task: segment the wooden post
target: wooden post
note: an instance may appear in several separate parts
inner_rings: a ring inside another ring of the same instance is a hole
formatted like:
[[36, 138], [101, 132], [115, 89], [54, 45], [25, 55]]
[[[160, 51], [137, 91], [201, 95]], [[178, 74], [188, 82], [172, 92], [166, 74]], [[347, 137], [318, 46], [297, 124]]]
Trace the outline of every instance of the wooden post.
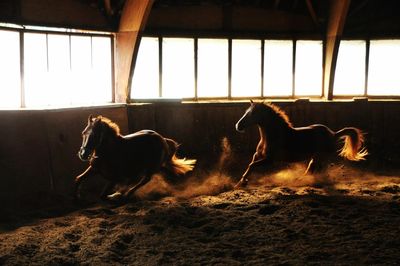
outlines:
[[139, 44], [140, 33], [144, 28], [154, 0], [127, 0], [124, 6], [120, 21], [119, 29], [116, 35], [116, 82], [115, 101], [119, 103], [124, 103], [129, 101], [130, 97], [130, 92], [131, 74], [135, 65]]
[[324, 75], [324, 95], [328, 100], [332, 100], [333, 96], [333, 89], [335, 72], [336, 64], [340, 41], [342, 36], [344, 24], [345, 22], [351, 0], [331, 0], [331, 5], [328, 24], [327, 29], [326, 37]]

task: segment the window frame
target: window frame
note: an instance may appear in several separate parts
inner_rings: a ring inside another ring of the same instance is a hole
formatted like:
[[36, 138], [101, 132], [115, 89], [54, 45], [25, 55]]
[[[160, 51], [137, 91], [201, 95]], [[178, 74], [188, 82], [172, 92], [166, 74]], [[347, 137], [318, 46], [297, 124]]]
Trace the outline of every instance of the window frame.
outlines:
[[[111, 82], [110, 86], [111, 90], [111, 97], [110, 102], [104, 102], [104, 104], [107, 104], [115, 102], [115, 65], [114, 63], [115, 53], [114, 49], [115, 45], [115, 34], [111, 33], [90, 31], [84, 31], [72, 29], [52, 28], [44, 29], [44, 27], [36, 27], [32, 26], [16, 25], [19, 27], [10, 27], [0, 26], [0, 30], [4, 31], [8, 31], [17, 32], [19, 35], [19, 46], [20, 56], [19, 60], [20, 74], [20, 102], [19, 106], [11, 109], [31, 109], [32, 107], [27, 107], [26, 104], [25, 81], [25, 74], [24, 63], [25, 59], [24, 44], [24, 33], [30, 33], [45, 34], [47, 40], [48, 35], [60, 35], [69, 37], [69, 60], [71, 65], [71, 36], [96, 37], [104, 37], [110, 39], [110, 53], [111, 57], [110, 60], [111, 64], [110, 69], [111, 69], [110, 78]], [[52, 106], [41, 106], [32, 108], [35, 109], [41, 108], [45, 109], [52, 108], [59, 108]], [[60, 108], [66, 108], [70, 107], [70, 105], [64, 105]], [[46, 46], [46, 52], [48, 55], [48, 46]], [[80, 104], [76, 106], [87, 106], [84, 104]], [[7, 110], [0, 107], [0, 110]], [[92, 40], [90, 45], [93, 45]]]

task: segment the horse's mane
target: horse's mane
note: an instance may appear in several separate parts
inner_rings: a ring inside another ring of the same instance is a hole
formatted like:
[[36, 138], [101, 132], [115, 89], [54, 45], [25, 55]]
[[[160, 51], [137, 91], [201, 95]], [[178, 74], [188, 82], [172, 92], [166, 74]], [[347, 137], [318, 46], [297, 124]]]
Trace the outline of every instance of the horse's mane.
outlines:
[[277, 116], [278, 117], [282, 119], [289, 127], [292, 127], [292, 123], [291, 123], [289, 118], [287, 114], [286, 114], [284, 110], [283, 110], [279, 107], [271, 103], [263, 102], [262, 105], [263, 106], [268, 109], [271, 109]]
[[109, 119], [105, 117], [101, 116], [98, 116], [97, 118], [104, 126], [105, 124], [107, 129], [108, 127], [109, 132], [114, 135], [117, 136], [121, 135], [120, 134], [120, 129], [118, 125]]

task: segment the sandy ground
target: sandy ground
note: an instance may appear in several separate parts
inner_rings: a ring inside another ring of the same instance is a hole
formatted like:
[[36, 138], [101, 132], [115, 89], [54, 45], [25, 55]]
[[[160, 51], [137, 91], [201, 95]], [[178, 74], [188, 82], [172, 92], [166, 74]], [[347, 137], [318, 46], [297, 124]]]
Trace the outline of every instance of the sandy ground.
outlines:
[[58, 206], [26, 213], [4, 215], [0, 221], [0, 265], [213, 265], [372, 265], [394, 265], [399, 263], [400, 241], [400, 175], [383, 176], [337, 166], [321, 176], [303, 176], [301, 166], [264, 176], [254, 177], [247, 189], [233, 190], [230, 176], [219, 173], [209, 173], [201, 178], [195, 174], [181, 187], [171, 187], [160, 177], [154, 177], [151, 183], [138, 192], [138, 198], [122, 205], [96, 202], [75, 203], [66, 199], [58, 199]]

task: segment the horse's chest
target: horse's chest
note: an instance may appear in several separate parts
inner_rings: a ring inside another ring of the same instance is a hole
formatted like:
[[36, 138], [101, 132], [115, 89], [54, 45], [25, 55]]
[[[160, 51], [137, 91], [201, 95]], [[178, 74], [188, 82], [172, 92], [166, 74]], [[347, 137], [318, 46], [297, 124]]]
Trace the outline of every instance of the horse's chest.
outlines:
[[109, 179], [117, 180], [122, 179], [125, 177], [126, 173], [125, 168], [121, 161], [117, 160], [115, 157], [113, 161], [111, 158], [97, 158], [93, 163], [92, 161], [92, 165], [104, 178]]

